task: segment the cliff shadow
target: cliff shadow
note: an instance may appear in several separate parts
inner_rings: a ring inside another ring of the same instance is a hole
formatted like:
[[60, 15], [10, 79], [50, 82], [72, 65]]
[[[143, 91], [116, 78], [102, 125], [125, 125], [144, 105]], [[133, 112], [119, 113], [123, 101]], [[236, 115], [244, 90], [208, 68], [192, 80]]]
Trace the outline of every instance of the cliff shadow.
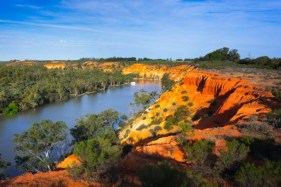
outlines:
[[238, 116], [236, 120], [232, 121], [230, 121], [237, 113], [241, 107], [245, 105], [253, 102], [257, 102], [265, 105], [268, 106], [276, 105], [276, 102], [274, 102], [273, 98], [265, 97], [257, 97], [254, 99], [249, 100], [241, 103], [234, 103], [232, 107], [222, 113], [218, 114], [215, 113], [219, 110], [229, 97], [230, 95], [234, 93], [236, 89], [240, 87], [241, 86], [238, 86], [230, 90], [223, 95], [215, 97], [215, 99], [211, 102], [209, 107], [205, 108], [203, 108], [200, 110], [196, 112], [195, 117], [196, 115], [200, 119], [198, 123], [199, 124], [194, 127], [197, 129], [213, 128], [218, 127], [222, 127], [228, 124], [236, 124], [237, 122], [245, 117], [245, 115], [241, 114], [242, 115]]

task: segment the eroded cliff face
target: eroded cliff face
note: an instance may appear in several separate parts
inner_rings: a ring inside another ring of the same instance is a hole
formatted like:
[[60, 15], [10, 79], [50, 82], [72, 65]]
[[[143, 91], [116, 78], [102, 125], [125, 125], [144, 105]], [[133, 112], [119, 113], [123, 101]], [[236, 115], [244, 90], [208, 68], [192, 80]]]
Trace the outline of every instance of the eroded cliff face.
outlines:
[[175, 112], [181, 106], [188, 108], [184, 121], [193, 127], [193, 131], [186, 134], [185, 138], [189, 140], [208, 139], [215, 141], [217, 145], [222, 145], [217, 141], [222, 141], [222, 137], [237, 137], [243, 134], [239, 129], [238, 125], [250, 120], [254, 116], [258, 119], [264, 118], [266, 113], [270, 112], [273, 102], [274, 96], [263, 88], [248, 84], [246, 80], [235, 78], [228, 78], [220, 76], [218, 74], [201, 71], [195, 69], [187, 66], [181, 66], [169, 68], [165, 66], [159, 68], [155, 66], [150, 66], [137, 64], [123, 70], [124, 73], [139, 73], [140, 76], [153, 77], [161, 77], [165, 73], [170, 73], [170, 77], [176, 81], [176, 85], [169, 91], [162, 94], [160, 98], [129, 126], [121, 131], [120, 136], [123, 143], [133, 144], [137, 146], [134, 151], [146, 154], [157, 155], [170, 158], [180, 162], [187, 161], [180, 146], [176, 143], [177, 135], [182, 129], [175, 124], [169, 130], [165, 125], [170, 116], [173, 116]]
[[123, 68], [122, 73], [125, 74], [138, 74], [140, 77], [141, 78], [153, 79], [160, 80], [166, 72], [167, 73], [170, 75], [170, 78], [176, 81], [178, 81], [182, 79], [187, 73], [188, 72], [193, 70], [194, 68], [195, 67], [184, 65], [170, 67], [165, 65], [151, 65], [137, 64], [133, 64], [133, 65]]

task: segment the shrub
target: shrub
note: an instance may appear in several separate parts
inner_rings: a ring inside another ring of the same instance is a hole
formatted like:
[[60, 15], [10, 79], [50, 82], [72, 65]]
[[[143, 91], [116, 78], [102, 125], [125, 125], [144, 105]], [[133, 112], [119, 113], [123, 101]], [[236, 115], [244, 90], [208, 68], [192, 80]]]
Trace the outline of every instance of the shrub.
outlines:
[[139, 126], [136, 130], [140, 131], [146, 128], [147, 126], [143, 124]]
[[182, 96], [182, 100], [184, 101], [188, 101], [189, 99], [189, 97], [187, 96]]
[[175, 125], [177, 122], [173, 116], [169, 115], [166, 119], [166, 122], [164, 128], [167, 130], [171, 130], [173, 125]]
[[155, 126], [154, 128], [154, 132], [155, 130], [156, 132], [162, 130], [162, 127], [158, 126]]
[[74, 150], [74, 154], [78, 156], [80, 159], [82, 163], [78, 168], [80, 171], [80, 173], [84, 173], [87, 178], [98, 179], [100, 175], [104, 173], [110, 169], [116, 162], [121, 154], [120, 147], [118, 144], [110, 142], [110, 140], [101, 138], [95, 138], [79, 142], [75, 144]]
[[187, 91], [183, 90], [185, 91], [181, 91], [181, 94], [187, 94]]
[[151, 125], [155, 124], [159, 124], [164, 120], [161, 118], [156, 118], [158, 119], [153, 119], [150, 124]]
[[158, 104], [154, 106], [156, 107], [154, 108], [159, 108], [161, 106]]
[[267, 114], [267, 119], [269, 124], [277, 128], [281, 128], [281, 109], [275, 109], [274, 111]]
[[128, 128], [125, 133], [124, 138], [127, 138], [130, 132], [130, 130]]
[[172, 105], [175, 106], [176, 104], [176, 102], [173, 102]]
[[255, 166], [254, 164], [248, 163], [244, 164], [235, 174], [234, 178], [236, 183], [240, 186], [246, 186], [244, 187], [253, 186], [280, 186], [281, 182], [281, 177], [280, 179], [281, 173], [281, 163], [270, 162], [266, 162], [264, 165], [260, 166]]
[[214, 143], [210, 141], [206, 140], [199, 140], [194, 143], [190, 145], [187, 145], [184, 150], [185, 150], [185, 154], [186, 153], [189, 160], [194, 161], [195, 164], [199, 165], [203, 165], [205, 162], [207, 158], [211, 153], [212, 150], [214, 146]]
[[181, 122], [177, 124], [179, 125], [177, 126], [181, 127], [183, 133], [189, 132], [193, 132], [193, 129], [191, 124], [188, 124], [184, 122]]
[[150, 129], [151, 134], [155, 137], [156, 136], [158, 131], [162, 130], [163, 129], [159, 126], [156, 126], [152, 129]]
[[241, 125], [240, 127], [242, 132], [248, 133], [252, 133], [257, 134], [255, 133], [263, 134], [267, 136], [274, 137], [275, 135], [273, 130], [272, 132], [272, 127], [266, 123], [261, 124], [257, 124], [252, 123], [245, 125]]
[[183, 187], [188, 186], [189, 181], [188, 180], [185, 173], [180, 172], [180, 171], [167, 162], [160, 162], [156, 165], [149, 164], [147, 165], [137, 171], [137, 174], [141, 181], [143, 187], [154, 187], [158, 186], [165, 187], [172, 187], [176, 186], [179, 187]]
[[193, 106], [193, 104], [194, 103], [190, 102], [187, 104], [189, 107]]
[[215, 169], [219, 172], [221, 172], [225, 170], [226, 169], [232, 169], [236, 167], [237, 162], [241, 161], [241, 160], [245, 159], [248, 154], [250, 148], [243, 143], [239, 143], [237, 140], [233, 140], [229, 142], [227, 142], [227, 150], [222, 150], [218, 159], [216, 163], [216, 167]]
[[272, 93], [276, 98], [281, 99], [281, 90], [272, 90]]
[[210, 181], [202, 177], [203, 176], [199, 173], [194, 172], [190, 170], [188, 170], [187, 173], [188, 178], [190, 182], [191, 183], [187, 186], [191, 186], [191, 187], [195, 186], [198, 187], [196, 186], [205, 187], [216, 187], [221, 186], [215, 181]]
[[18, 103], [17, 105], [15, 102], [11, 102], [8, 106], [4, 108], [4, 114], [7, 116], [12, 116], [18, 113], [19, 109]]
[[165, 108], [164, 107], [163, 112], [167, 112], [168, 110], [169, 109]]
[[184, 105], [180, 105], [182, 106], [178, 107], [173, 116], [169, 115], [166, 119], [165, 127], [163, 127], [167, 130], [171, 130], [173, 125], [178, 125], [178, 123], [186, 118], [190, 113], [188, 107]]

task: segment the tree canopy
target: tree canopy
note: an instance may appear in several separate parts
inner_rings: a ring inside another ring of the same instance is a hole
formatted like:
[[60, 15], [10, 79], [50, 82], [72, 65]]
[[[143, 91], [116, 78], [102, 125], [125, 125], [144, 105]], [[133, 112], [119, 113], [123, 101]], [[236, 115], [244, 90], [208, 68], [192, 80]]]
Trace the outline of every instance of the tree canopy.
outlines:
[[[97, 180], [101, 174], [109, 170], [115, 163], [119, 157], [121, 153], [121, 149], [117, 135], [113, 128], [114, 124], [117, 124], [122, 121], [120, 114], [118, 112], [111, 109], [108, 109], [98, 114], [94, 114], [88, 115], [84, 118], [79, 119], [73, 129], [71, 129], [71, 133], [75, 140], [74, 150], [74, 154], [78, 156], [82, 162], [81, 166], [76, 166], [70, 170], [71, 174], [78, 175], [77, 177], [85, 176], [87, 178], [91, 178]], [[124, 118], [124, 116], [121, 117]]]
[[70, 128], [71, 133], [74, 138], [75, 142], [83, 141], [86, 140], [97, 137], [108, 139], [109, 139], [114, 142], [118, 140], [118, 139], [114, 130], [114, 125], [117, 125], [122, 122], [121, 116], [120, 113], [112, 109], [108, 109], [98, 114], [92, 114], [88, 115], [84, 118], [80, 118], [76, 123], [75, 127], [71, 129]]
[[239, 61], [240, 57], [240, 56], [237, 49], [228, 50], [230, 49], [226, 47], [223, 47], [205, 55], [204, 59], [206, 60], [215, 61], [231, 61], [235, 62]]
[[173, 86], [175, 82], [169, 78], [169, 74], [164, 74], [164, 75], [161, 80], [162, 93], [163, 92], [164, 92], [171, 89]]
[[17, 164], [21, 166], [25, 170], [34, 172], [50, 170], [54, 170], [54, 160], [51, 159], [51, 154], [54, 148], [61, 142], [65, 141], [67, 137], [67, 127], [64, 122], [60, 121], [56, 122], [52, 122], [51, 120], [44, 120], [40, 122], [32, 124], [31, 128], [19, 134], [15, 134], [15, 136], [13, 140], [16, 145], [15, 150], [17, 153], [16, 160]]

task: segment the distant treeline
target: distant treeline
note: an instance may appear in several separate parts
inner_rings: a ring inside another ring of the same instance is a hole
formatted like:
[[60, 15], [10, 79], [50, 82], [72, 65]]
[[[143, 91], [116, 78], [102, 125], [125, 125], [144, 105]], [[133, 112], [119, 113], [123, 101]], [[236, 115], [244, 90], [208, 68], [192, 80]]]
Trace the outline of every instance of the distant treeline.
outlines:
[[132, 80], [132, 75], [122, 75], [121, 71], [105, 72], [98, 69], [89, 70], [83, 69], [74, 69], [69, 67], [64, 70], [58, 69], [52, 69], [48, 70], [41, 65], [25, 66], [20, 65], [14, 66], [10, 66], [0, 65], [0, 114], [4, 113], [7, 115], [11, 115], [20, 111], [24, 111], [33, 108], [35, 108], [46, 103], [66, 100], [73, 96], [77, 96], [84, 93], [90, 92], [94, 92], [107, 89], [110, 86], [117, 86], [128, 83]]
[[[266, 56], [262, 56], [257, 58], [248, 58], [240, 59], [240, 55], [237, 49], [231, 49], [224, 47], [213, 51], [209, 53], [204, 56], [197, 58], [180, 58], [174, 59], [170, 58], [162, 59], [161, 58], [155, 59], [144, 57], [145, 58], [127, 57], [120, 57], [98, 58], [83, 58], [76, 60], [65, 60], [62, 62], [72, 63], [76, 63], [81, 64], [86, 61], [107, 62], [120, 62], [124, 66], [131, 65], [135, 63], [151, 64], [160, 65], [179, 65], [184, 64], [195, 65], [199, 65], [199, 67], [208, 68], [214, 68], [233, 67], [237, 66], [238, 67], [253, 67], [260, 68], [277, 69], [281, 68], [281, 58], [270, 58]], [[44, 63], [48, 63], [52, 61], [46, 60], [44, 61], [33, 61], [35, 62]], [[6, 61], [6, 63], [11, 62], [15, 62], [16, 60]]]

